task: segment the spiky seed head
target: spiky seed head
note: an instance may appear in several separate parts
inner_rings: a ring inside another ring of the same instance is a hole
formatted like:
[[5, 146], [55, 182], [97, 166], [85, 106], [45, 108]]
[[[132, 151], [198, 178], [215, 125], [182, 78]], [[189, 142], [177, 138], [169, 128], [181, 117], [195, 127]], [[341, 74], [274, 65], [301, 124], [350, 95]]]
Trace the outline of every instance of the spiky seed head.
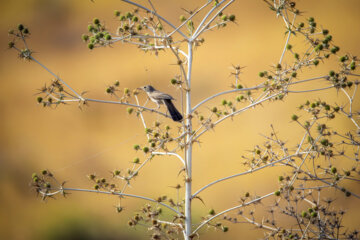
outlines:
[[183, 15], [182, 14], [179, 18], [181, 22], [182, 22], [186, 21], [186, 17]]
[[100, 20], [98, 18], [94, 18], [93, 21], [93, 22], [95, 25], [99, 25], [100, 24]]
[[23, 24], [19, 24], [17, 27], [17, 28], [19, 31], [23, 31], [24, 29], [24, 25]]
[[170, 80], [171, 84], [173, 85], [177, 84], [177, 80], [173, 78], [173, 79]]
[[88, 47], [91, 51], [94, 47], [94, 44], [93, 43], [89, 43], [88, 46]]
[[293, 114], [291, 118], [293, 121], [297, 121], [298, 120], [298, 116], [294, 114]]
[[128, 107], [127, 110], [128, 114], [133, 114], [131, 113], [135, 110], [131, 107]]

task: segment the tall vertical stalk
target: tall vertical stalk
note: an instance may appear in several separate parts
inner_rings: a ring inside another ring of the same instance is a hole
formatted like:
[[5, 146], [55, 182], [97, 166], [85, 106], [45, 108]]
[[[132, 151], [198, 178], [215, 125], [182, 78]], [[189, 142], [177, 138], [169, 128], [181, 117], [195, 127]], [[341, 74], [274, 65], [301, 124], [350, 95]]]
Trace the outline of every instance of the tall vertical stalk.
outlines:
[[185, 234], [184, 236], [185, 240], [190, 240], [192, 221], [191, 217], [191, 213], [192, 181], [192, 145], [191, 141], [192, 123], [191, 114], [192, 110], [191, 105], [191, 73], [192, 69], [193, 47], [192, 41], [188, 41], [188, 58], [187, 77], [188, 89], [186, 89], [186, 123], [185, 121], [187, 133], [186, 138], [187, 145], [185, 155], [186, 153], [187, 173], [187, 177], [185, 183]]

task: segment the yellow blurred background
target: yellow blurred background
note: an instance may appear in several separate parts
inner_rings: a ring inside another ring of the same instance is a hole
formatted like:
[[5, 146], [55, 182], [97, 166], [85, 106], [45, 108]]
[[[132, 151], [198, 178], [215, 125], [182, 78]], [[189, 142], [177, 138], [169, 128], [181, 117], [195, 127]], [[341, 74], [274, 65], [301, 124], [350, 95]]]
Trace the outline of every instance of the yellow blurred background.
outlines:
[[[28, 43], [35, 52], [34, 56], [78, 91], [88, 91], [87, 97], [114, 100], [105, 94], [105, 88], [116, 80], [120, 80], [120, 86], [133, 88], [150, 83], [171, 94], [179, 100], [175, 104], [180, 105], [180, 95], [171, 85], [169, 80], [179, 73], [174, 60], [170, 52], [161, 53], [158, 57], [141, 52], [134, 46], [117, 44], [112, 48], [103, 48], [89, 51], [81, 39], [81, 34], [86, 32], [87, 26], [95, 16], [114, 28], [117, 23], [113, 16], [114, 10], [128, 11], [134, 8], [117, 0], [74, 1], [68, 0], [1, 0], [0, 5], [0, 77], [0, 239], [149, 239], [149, 233], [143, 227], [129, 228], [126, 223], [130, 215], [142, 206], [143, 201], [128, 199], [124, 202], [125, 212], [120, 214], [115, 213], [116, 198], [94, 194], [73, 193], [66, 199], [60, 197], [43, 202], [28, 188], [32, 172], [47, 168], [70, 187], [93, 187], [85, 175], [92, 173], [107, 176], [113, 169], [126, 169], [136, 155], [132, 148], [135, 143], [145, 143], [145, 136], [141, 121], [127, 114], [123, 106], [92, 103], [80, 111], [76, 104], [60, 106], [56, 109], [44, 108], [36, 103], [36, 91], [53, 78], [36, 64], [19, 59], [14, 51], [7, 49], [8, 30], [22, 23], [29, 27], [32, 35]], [[250, 86], [260, 83], [258, 72], [267, 69], [278, 61], [285, 41], [285, 29], [281, 19], [276, 19], [261, 0], [236, 1], [226, 12], [236, 14], [237, 24], [231, 24], [226, 28], [205, 33], [205, 44], [195, 51], [193, 75], [193, 104], [221, 90], [228, 90], [233, 80], [229, 75], [231, 64], [246, 66], [240, 76], [243, 85]], [[269, 133], [271, 122], [285, 140], [296, 138], [301, 129], [290, 123], [290, 117], [305, 99], [313, 100], [322, 97], [335, 101], [338, 94], [333, 90], [322, 93], [289, 96], [284, 102], [264, 104], [263, 108], [257, 108], [221, 125], [215, 130], [203, 135], [200, 145], [194, 145], [194, 190], [213, 180], [243, 170], [240, 156], [263, 140], [261, 133]], [[356, 0], [299, 0], [296, 5], [304, 12], [304, 16], [314, 16], [320, 26], [329, 29], [342, 52], [360, 56], [360, 1]], [[218, 185], [201, 193], [206, 205], [194, 202], [196, 221], [212, 207], [218, 211], [236, 205], [240, 195], [247, 191], [258, 194], [266, 194], [277, 186], [277, 177], [280, 173], [270, 170], [253, 176], [241, 178]], [[131, 187], [130, 192], [155, 197], [164, 194], [175, 196], [175, 192], [171, 187], [184, 180], [177, 175], [181, 165], [174, 158], [158, 157], [147, 166]], [[202, 1], [153, 0], [158, 12], [174, 23], [179, 24], [178, 16], [186, 13], [180, 8], [193, 9], [200, 6]], [[248, 225], [229, 226], [231, 231], [225, 234], [206, 229], [203, 239], [248, 239], [262, 236], [261, 232]], [[345, 209], [356, 209], [347, 216], [356, 220], [352, 226], [360, 226], [358, 201], [352, 198], [344, 200], [339, 198]], [[352, 129], [347, 119], [336, 120], [342, 129]], [[332, 65], [318, 68], [316, 72], [327, 73], [330, 68], [337, 65], [336, 60]], [[64, 237], [66, 231], [85, 238]], [[215, 101], [219, 105], [222, 98]]]

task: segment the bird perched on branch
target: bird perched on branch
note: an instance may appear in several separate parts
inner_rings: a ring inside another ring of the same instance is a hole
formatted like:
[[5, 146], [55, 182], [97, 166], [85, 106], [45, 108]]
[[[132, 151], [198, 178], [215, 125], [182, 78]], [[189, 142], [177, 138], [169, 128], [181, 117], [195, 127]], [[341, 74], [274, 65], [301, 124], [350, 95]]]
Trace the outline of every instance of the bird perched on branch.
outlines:
[[157, 104], [157, 108], [160, 108], [160, 104], [165, 104], [173, 121], [177, 121], [179, 122], [184, 118], [181, 114], [176, 108], [172, 102], [174, 99], [173, 97], [165, 93], [159, 91], [150, 85], [147, 85], [140, 88], [138, 88], [144, 91], [145, 91], [150, 99], [151, 100]]

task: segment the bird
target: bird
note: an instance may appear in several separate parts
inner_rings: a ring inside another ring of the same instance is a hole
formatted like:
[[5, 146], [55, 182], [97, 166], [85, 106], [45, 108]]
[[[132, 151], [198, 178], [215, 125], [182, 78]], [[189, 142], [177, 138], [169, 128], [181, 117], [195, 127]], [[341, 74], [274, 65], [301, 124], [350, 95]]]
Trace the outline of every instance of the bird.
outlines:
[[152, 86], [150, 85], [145, 85], [147, 86], [140, 87], [141, 90], [145, 91], [150, 99], [151, 100], [157, 104], [157, 109], [161, 108], [160, 107], [160, 104], [165, 104], [168, 110], [173, 121], [179, 122], [184, 118], [181, 114], [176, 108], [172, 102], [174, 99], [171, 95], [161, 92], [157, 90]]

